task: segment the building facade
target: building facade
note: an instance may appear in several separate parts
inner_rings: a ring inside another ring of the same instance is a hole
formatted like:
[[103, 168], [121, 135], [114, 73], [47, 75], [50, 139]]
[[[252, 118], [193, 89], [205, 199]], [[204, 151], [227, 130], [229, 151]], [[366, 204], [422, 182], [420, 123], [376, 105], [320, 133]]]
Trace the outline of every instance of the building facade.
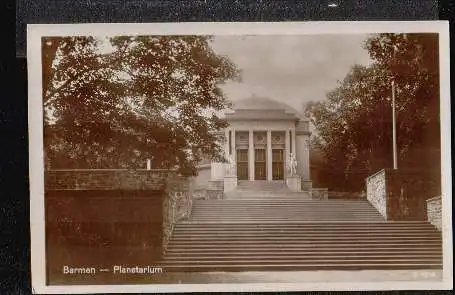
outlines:
[[236, 181], [285, 181], [291, 176], [290, 163], [290, 157], [294, 157], [294, 165], [295, 171], [292, 176], [299, 179], [303, 191], [311, 188], [311, 181], [309, 159], [309, 139], [311, 134], [309, 128], [309, 121], [301, 116], [298, 112], [286, 105], [268, 98], [260, 97], [251, 97], [234, 103], [233, 109], [224, 114], [229, 126], [220, 135], [220, 142], [224, 147], [226, 157], [231, 163], [222, 163], [212, 162], [210, 166], [210, 180], [215, 181], [223, 181], [228, 177]]

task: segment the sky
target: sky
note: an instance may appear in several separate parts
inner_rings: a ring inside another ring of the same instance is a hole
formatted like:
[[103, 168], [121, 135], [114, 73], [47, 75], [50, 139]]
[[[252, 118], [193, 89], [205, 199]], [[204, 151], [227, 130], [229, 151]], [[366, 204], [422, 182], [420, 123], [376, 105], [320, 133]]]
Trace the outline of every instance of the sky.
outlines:
[[270, 36], [265, 35], [247, 36], [215, 36], [212, 45], [213, 50], [219, 54], [229, 57], [242, 71], [242, 82], [229, 82], [222, 86], [228, 98], [233, 101], [254, 95], [263, 96], [286, 103], [301, 112], [305, 103], [309, 101], [318, 101], [326, 99], [326, 93], [337, 87], [338, 81], [342, 80], [354, 64], [368, 65], [371, 61], [367, 52], [361, 45], [368, 35], [337, 35], [292, 35]]

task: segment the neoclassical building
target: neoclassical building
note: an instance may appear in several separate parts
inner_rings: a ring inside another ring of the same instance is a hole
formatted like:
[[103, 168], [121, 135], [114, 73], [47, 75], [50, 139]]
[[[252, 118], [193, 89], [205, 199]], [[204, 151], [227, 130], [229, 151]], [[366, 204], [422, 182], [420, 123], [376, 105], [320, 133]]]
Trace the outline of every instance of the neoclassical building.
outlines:
[[[220, 134], [225, 151], [226, 158], [231, 160], [231, 164], [213, 162], [205, 167], [211, 171], [205, 174], [212, 181], [224, 181], [225, 190], [235, 186], [240, 181], [288, 181], [292, 177], [294, 182], [299, 182], [299, 189], [306, 190], [311, 189], [311, 179], [309, 165], [309, 140], [310, 134], [309, 121], [291, 107], [280, 102], [264, 97], [254, 96], [234, 102], [232, 110], [225, 112], [224, 116], [229, 123], [229, 127], [224, 130], [224, 134]], [[294, 165], [295, 171], [291, 176], [289, 156], [294, 156]]]

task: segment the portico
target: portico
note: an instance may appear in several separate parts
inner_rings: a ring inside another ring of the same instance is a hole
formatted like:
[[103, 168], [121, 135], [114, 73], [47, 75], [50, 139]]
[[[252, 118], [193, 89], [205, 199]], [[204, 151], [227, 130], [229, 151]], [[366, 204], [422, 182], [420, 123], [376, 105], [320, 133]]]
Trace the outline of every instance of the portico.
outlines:
[[[220, 136], [220, 141], [224, 144], [225, 157], [233, 163], [227, 164], [212, 162], [212, 180], [223, 180], [227, 178], [234, 182], [242, 180], [257, 181], [285, 181], [291, 176], [287, 168], [289, 156], [293, 153], [297, 162], [296, 173], [293, 177], [298, 177], [303, 190], [309, 189], [311, 185], [309, 169], [309, 138], [310, 134], [308, 121], [287, 105], [267, 98], [259, 97], [252, 97], [235, 103], [233, 110], [225, 113], [225, 117], [229, 125]], [[228, 165], [231, 169], [225, 169]]]
[[237, 171], [236, 175], [238, 180], [248, 180], [252, 181], [257, 180], [284, 180], [286, 173], [286, 160], [289, 155], [295, 148], [295, 130], [282, 130], [274, 128], [264, 129], [252, 129], [246, 130], [242, 129], [228, 128], [226, 131], [227, 145], [228, 145], [226, 157], [230, 157], [235, 160]]

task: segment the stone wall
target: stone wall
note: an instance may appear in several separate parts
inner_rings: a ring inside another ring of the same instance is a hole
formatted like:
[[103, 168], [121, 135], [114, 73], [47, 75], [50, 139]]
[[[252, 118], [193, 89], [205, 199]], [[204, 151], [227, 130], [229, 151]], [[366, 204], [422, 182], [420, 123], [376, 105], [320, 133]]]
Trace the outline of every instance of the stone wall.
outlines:
[[366, 195], [367, 199], [386, 220], [387, 218], [387, 201], [386, 178], [386, 170], [381, 170], [366, 179], [366, 187], [367, 193]]
[[367, 195], [368, 201], [388, 220], [401, 221], [423, 221], [427, 220], [426, 211], [426, 200], [429, 195], [434, 195], [440, 191], [440, 187], [429, 180], [429, 171], [424, 170], [384, 169], [366, 179]]
[[51, 170], [45, 172], [45, 208], [46, 252], [47, 280], [51, 284], [61, 276], [63, 265], [69, 265], [93, 267], [108, 267], [114, 264], [154, 263], [160, 260], [163, 251], [162, 230], [163, 202], [165, 198], [165, 184], [168, 172], [159, 170], [100, 170]]
[[62, 169], [60, 170], [48, 170], [45, 174], [45, 188], [48, 190], [66, 190], [70, 189], [75, 190], [114, 190], [118, 189], [125, 190], [160, 190], [164, 189], [168, 172], [165, 170], [138, 170], [116, 169]]
[[212, 199], [223, 199], [223, 189], [218, 184], [212, 187], [199, 187], [194, 178], [188, 178], [182, 177], [172, 174], [167, 178], [166, 193], [166, 197], [163, 203], [163, 247], [166, 248], [171, 237], [175, 224], [180, 221], [187, 219], [191, 216], [191, 211], [194, 200], [201, 199], [205, 200]]
[[163, 203], [163, 248], [166, 249], [168, 243], [175, 225], [179, 221], [190, 217], [192, 205], [192, 197], [194, 186], [194, 179], [182, 177], [174, 174], [168, 177], [166, 188], [166, 197]]
[[442, 199], [439, 195], [438, 197], [434, 197], [427, 200], [426, 199], [427, 213], [427, 217], [429, 222], [433, 225], [439, 230], [441, 231], [442, 229]]

